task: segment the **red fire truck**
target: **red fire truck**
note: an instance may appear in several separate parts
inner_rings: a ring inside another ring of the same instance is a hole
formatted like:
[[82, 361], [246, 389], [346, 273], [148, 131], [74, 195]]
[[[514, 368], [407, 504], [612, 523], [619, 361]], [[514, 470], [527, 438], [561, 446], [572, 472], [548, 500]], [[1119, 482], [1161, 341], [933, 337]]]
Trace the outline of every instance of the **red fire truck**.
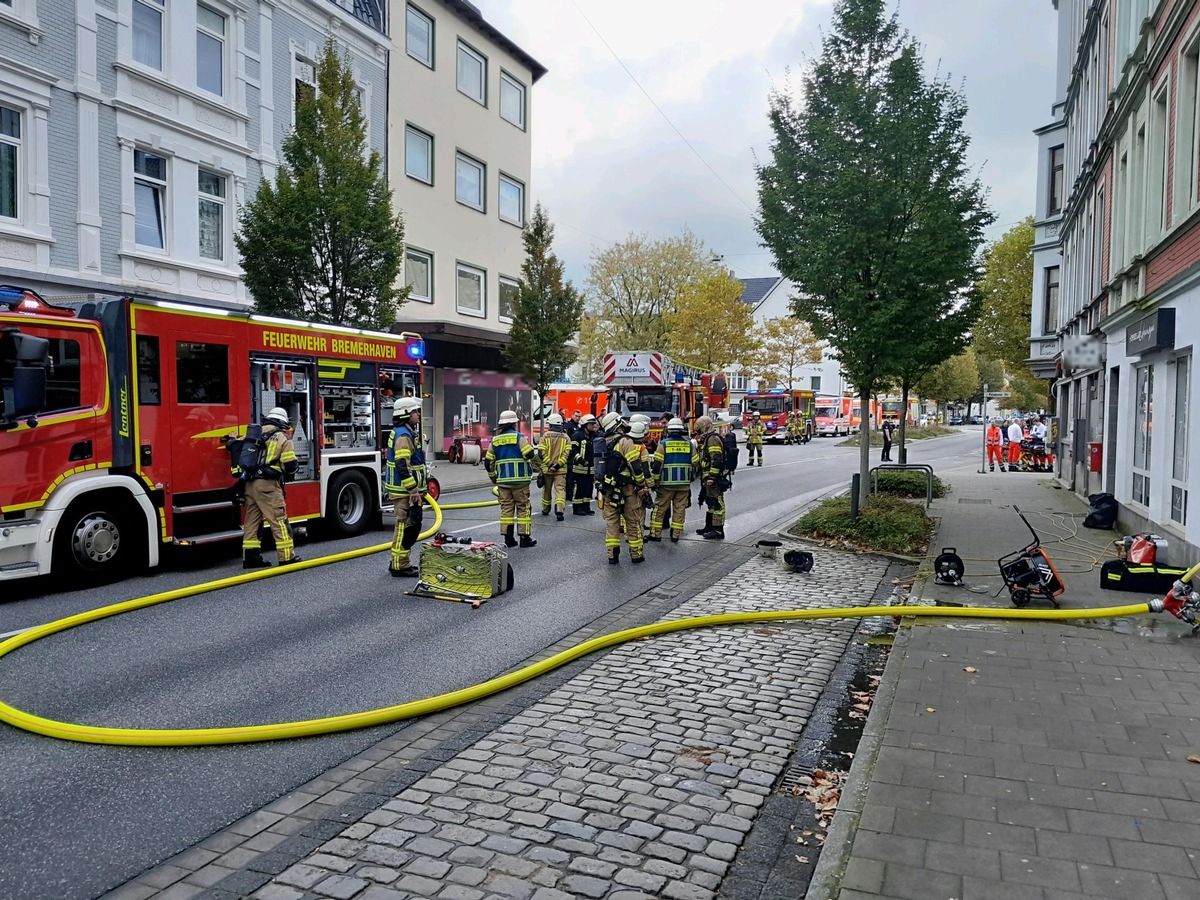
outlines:
[[340, 534], [357, 534], [377, 521], [381, 508], [381, 467], [394, 396], [420, 395], [424, 346], [419, 335], [378, 333], [257, 316], [241, 310], [118, 297], [97, 297], [50, 304], [31, 291], [0, 286], [0, 460], [0, 581], [60, 571], [85, 577], [111, 577], [158, 564], [162, 545], [196, 545], [240, 538], [241, 513], [224, 441], [276, 405], [290, 412], [300, 470], [287, 486], [288, 513], [294, 523], [323, 517]]
[[766, 426], [765, 439], [769, 441], [784, 441], [787, 435], [787, 426], [789, 415], [798, 411], [804, 418], [804, 430], [801, 440], [806, 443], [812, 438], [815, 426], [815, 396], [814, 391], [776, 388], [771, 390], [750, 392], [743, 398], [743, 428], [747, 425], [751, 415], [757, 413]]
[[610, 410], [619, 413], [625, 418], [638, 413], [647, 415], [651, 421], [649, 436], [650, 441], [659, 441], [666, 419], [679, 416], [689, 427], [695, 419], [705, 414], [706, 404], [716, 397], [728, 397], [724, 376], [710, 376], [695, 368], [675, 363], [665, 354], [653, 351], [621, 351], [607, 353], [604, 360], [603, 380], [610, 388]]

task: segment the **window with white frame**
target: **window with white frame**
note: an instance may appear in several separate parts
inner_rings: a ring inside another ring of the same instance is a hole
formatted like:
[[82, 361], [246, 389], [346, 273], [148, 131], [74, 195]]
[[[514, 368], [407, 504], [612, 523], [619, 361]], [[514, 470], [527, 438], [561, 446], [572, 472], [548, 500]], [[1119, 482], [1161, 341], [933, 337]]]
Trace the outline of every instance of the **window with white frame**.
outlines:
[[1168, 153], [1168, 110], [1169, 82], [1164, 81], [1154, 95], [1150, 110], [1149, 129], [1147, 153], [1146, 235], [1149, 243], [1156, 242], [1166, 226], [1165, 216], [1167, 211], [1166, 194], [1168, 187], [1167, 167]]
[[520, 282], [515, 279], [501, 275], [499, 281], [498, 315], [501, 321], [509, 322], [513, 320], [517, 298], [520, 290]]
[[1152, 436], [1154, 374], [1152, 365], [1144, 365], [1135, 370], [1134, 412], [1133, 423], [1134, 427], [1132, 489], [1132, 501], [1146, 507], [1150, 505], [1150, 476]]
[[459, 313], [476, 317], [486, 317], [486, 275], [485, 271], [463, 263], [458, 263], [456, 267], [456, 299], [457, 309]]
[[1175, 101], [1175, 117], [1174, 204], [1177, 221], [1182, 220], [1197, 202], [1197, 172], [1200, 161], [1198, 101], [1200, 94], [1197, 89], [1200, 76], [1200, 32], [1197, 32], [1181, 52], [1178, 69], [1179, 73]]
[[22, 120], [20, 111], [0, 104], [0, 218], [18, 219], [20, 215], [19, 189], [20, 185], [19, 168], [22, 134], [21, 130]]
[[227, 20], [225, 16], [203, 5], [197, 5], [196, 57], [197, 71], [196, 76], [198, 88], [217, 96], [224, 96], [225, 50], [225, 40]]
[[201, 169], [198, 174], [198, 216], [199, 256], [204, 259], [219, 261], [224, 261], [224, 242], [226, 215], [226, 178], [219, 174]]
[[1048, 204], [1048, 214], [1053, 215], [1061, 213], [1064, 199], [1064, 163], [1065, 149], [1061, 145], [1050, 150], [1050, 190]]
[[405, 278], [409, 291], [408, 299], [428, 303], [433, 303], [433, 258], [431, 254], [410, 247], [405, 250]]
[[744, 374], [732, 374], [727, 376], [727, 383], [729, 391], [733, 393], [743, 393], [748, 391], [748, 380]]
[[164, 0], [133, 0], [132, 19], [133, 49], [133, 58], [136, 62], [157, 70], [162, 71]]
[[405, 137], [405, 171], [408, 176], [429, 184], [433, 185], [433, 136], [412, 126], [406, 126]]
[[524, 185], [514, 179], [507, 176], [501, 175], [499, 179], [499, 217], [503, 220], [520, 227], [524, 227]]
[[822, 377], [818, 375], [810, 376], [810, 389], [815, 392], [821, 390], [822, 381]]
[[1187, 525], [1188, 482], [1188, 436], [1190, 399], [1191, 355], [1179, 357], [1175, 362], [1175, 372], [1173, 414], [1172, 458], [1170, 512], [1170, 520], [1182, 526]]
[[298, 109], [302, 98], [316, 96], [316, 68], [314, 64], [296, 56], [294, 60], [294, 109]]
[[1052, 266], [1045, 269], [1043, 324], [1042, 334], [1048, 336], [1058, 334], [1059, 308], [1060, 266]]
[[134, 150], [135, 178], [134, 182], [135, 204], [135, 243], [141, 246], [165, 250], [166, 213], [167, 162], [165, 158], [142, 150]]
[[484, 190], [486, 175], [486, 168], [484, 164], [459, 152], [456, 156], [455, 196], [458, 202], [481, 211], [485, 210], [485, 195]]
[[430, 68], [434, 68], [434, 22], [432, 18], [409, 3], [406, 14], [406, 32], [405, 43], [406, 51], [409, 56]]
[[459, 41], [457, 51], [457, 88], [460, 92], [481, 104], [486, 105], [486, 73], [487, 63], [486, 58], [465, 44]]
[[526, 90], [524, 85], [507, 73], [502, 71], [500, 78], [500, 117], [519, 128], [525, 130], [525, 106]]

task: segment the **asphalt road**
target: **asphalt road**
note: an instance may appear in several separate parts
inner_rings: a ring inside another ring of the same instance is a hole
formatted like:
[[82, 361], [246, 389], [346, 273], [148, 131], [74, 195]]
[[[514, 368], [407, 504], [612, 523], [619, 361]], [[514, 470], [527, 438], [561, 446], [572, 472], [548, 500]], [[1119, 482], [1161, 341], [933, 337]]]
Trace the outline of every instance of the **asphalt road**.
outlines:
[[[54, 635], [0, 660], [0, 700], [40, 715], [74, 722], [129, 727], [197, 727], [286, 721], [374, 708], [450, 691], [493, 677], [703, 558], [709, 545], [691, 533], [699, 510], [691, 509], [688, 535], [681, 544], [648, 544], [646, 565], [605, 565], [601, 517], [571, 517], [560, 524], [535, 514], [536, 548], [511, 551], [517, 589], [476, 612], [457, 604], [401, 596], [405, 585], [385, 575], [386, 555], [374, 555], [156, 606]], [[140, 749], [59, 742], [0, 725], [0, 898], [92, 898], [297, 787], [394, 732], [400, 725], [303, 740], [213, 748]], [[732, 542], [786, 522], [808, 501], [847, 484], [859, 452], [826, 438], [801, 447], [767, 446], [765, 467], [739, 470], [729, 500], [728, 538]], [[95, 589], [53, 592], [47, 584], [6, 585], [0, 608], [0, 635], [81, 611], [241, 572], [238, 558], [230, 554], [182, 561], [150, 575]], [[912, 445], [908, 459], [943, 469], [978, 464], [979, 428]], [[495, 508], [447, 512], [445, 530], [489, 537], [499, 533]], [[382, 530], [351, 540], [310, 542], [299, 550], [307, 558], [386, 541]], [[447, 495], [447, 503], [489, 498], [485, 491]]]

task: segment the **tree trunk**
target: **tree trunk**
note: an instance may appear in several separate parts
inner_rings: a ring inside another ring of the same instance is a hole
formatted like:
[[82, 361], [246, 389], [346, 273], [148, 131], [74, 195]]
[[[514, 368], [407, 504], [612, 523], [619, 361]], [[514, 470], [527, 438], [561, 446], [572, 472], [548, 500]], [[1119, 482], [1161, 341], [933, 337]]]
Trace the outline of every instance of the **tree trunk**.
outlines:
[[899, 464], [907, 464], [906, 445], [907, 424], [908, 412], [908, 401], [911, 384], [907, 378], [902, 380], [902, 407], [899, 415], [898, 454]]
[[871, 395], [870, 390], [864, 388], [860, 390], [861, 409], [864, 413], [860, 418], [861, 425], [859, 437], [860, 445], [860, 467], [859, 506], [860, 510], [866, 509], [869, 503], [870, 487], [870, 417], [864, 412], [869, 409]]

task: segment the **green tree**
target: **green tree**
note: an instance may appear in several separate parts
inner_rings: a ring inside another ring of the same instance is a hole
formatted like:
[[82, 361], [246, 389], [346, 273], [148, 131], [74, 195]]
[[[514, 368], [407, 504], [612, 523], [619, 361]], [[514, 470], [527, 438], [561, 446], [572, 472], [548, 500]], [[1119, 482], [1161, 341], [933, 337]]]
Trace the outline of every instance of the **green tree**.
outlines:
[[589, 311], [608, 323], [611, 338], [616, 344], [609, 350], [660, 350], [666, 347], [668, 335], [666, 318], [689, 287], [719, 271], [706, 255], [703, 245], [690, 231], [684, 230], [679, 236], [657, 239], [631, 233], [626, 239], [593, 254], [586, 283], [589, 295]]
[[967, 349], [934, 367], [917, 382], [916, 388], [924, 398], [935, 401], [943, 414], [947, 406], [953, 402], [963, 401], [977, 393], [979, 382], [979, 370], [973, 349]]
[[576, 352], [568, 343], [579, 327], [583, 306], [582, 296], [564, 277], [562, 263], [552, 249], [554, 228], [540, 202], [523, 232], [526, 259], [522, 265], [523, 280], [514, 303], [510, 340], [504, 352], [505, 358], [543, 398], [551, 383], [560, 377], [576, 358]]
[[739, 300], [745, 286], [723, 270], [696, 280], [683, 288], [672, 309], [665, 314], [664, 319], [667, 329], [667, 349], [674, 361], [713, 373], [722, 372], [734, 363], [751, 358], [757, 350], [752, 309]]
[[975, 332], [975, 344], [981, 355], [1000, 360], [1011, 373], [1025, 369], [1030, 350], [1029, 343], [1033, 279], [1033, 248], [1035, 233], [1032, 216], [1008, 231], [988, 248], [984, 261], [984, 271], [978, 287], [982, 296], [982, 308]]
[[[848, 379], [857, 386], [865, 410], [881, 379], [901, 375], [906, 344], [922, 326], [953, 314], [975, 276], [975, 263], [985, 228], [994, 218], [986, 206], [984, 187], [969, 175], [966, 162], [965, 101], [945, 80], [931, 81], [924, 76], [919, 47], [885, 11], [885, 0], [839, 0], [819, 57], [807, 72], [800, 101], [778, 91], [771, 95], [769, 113], [773, 136], [770, 161], [757, 169], [760, 197], [759, 234], [774, 256], [778, 271], [796, 283], [800, 293], [793, 307], [830, 346]], [[863, 440], [860, 453], [860, 504], [868, 503], [869, 442]]]
[[986, 415], [987, 408], [983, 395], [983, 388], [985, 384], [990, 392], [1003, 390], [1007, 380], [1004, 364], [999, 360], [982, 355], [976, 348], [975, 355], [978, 372], [977, 382], [970, 396], [966, 398], [968, 405], [968, 413], [970, 413], [970, 403], [980, 403], [980, 415]]
[[296, 128], [283, 140], [283, 161], [273, 181], [263, 178], [253, 199], [244, 208], [235, 242], [241, 255], [246, 284], [260, 313], [325, 323], [383, 330], [395, 320], [397, 308], [407, 297], [409, 289], [396, 287], [401, 268], [404, 229], [401, 215], [393, 211], [392, 196], [379, 152], [367, 153], [363, 113], [358, 102], [354, 77], [330, 38], [317, 67], [317, 90], [301, 92], [297, 97]]

